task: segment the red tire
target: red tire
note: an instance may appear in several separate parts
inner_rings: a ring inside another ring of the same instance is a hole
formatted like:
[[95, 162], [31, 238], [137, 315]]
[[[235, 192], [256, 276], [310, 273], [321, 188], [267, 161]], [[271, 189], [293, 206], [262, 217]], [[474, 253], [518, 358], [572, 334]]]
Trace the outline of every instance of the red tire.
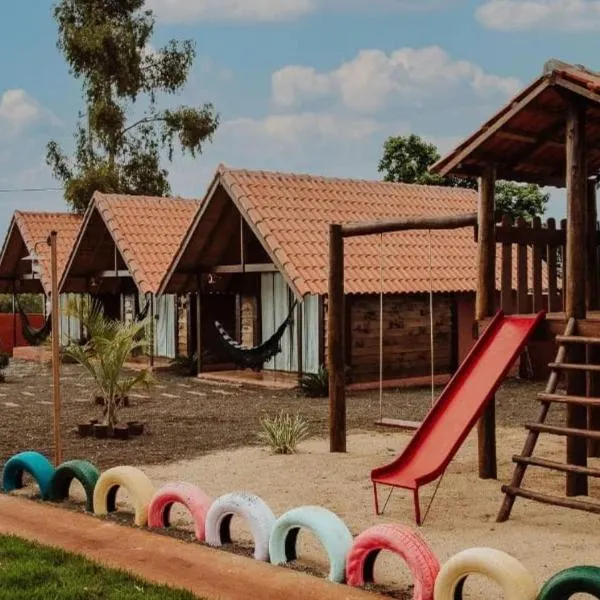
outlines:
[[433, 600], [435, 580], [440, 569], [438, 560], [424, 540], [410, 528], [399, 524], [384, 524], [374, 526], [366, 530], [356, 537], [347, 558], [346, 567], [346, 578], [348, 585], [359, 587], [373, 582], [374, 565], [378, 554], [383, 550], [389, 551], [401, 557], [412, 573], [414, 587], [413, 600]]

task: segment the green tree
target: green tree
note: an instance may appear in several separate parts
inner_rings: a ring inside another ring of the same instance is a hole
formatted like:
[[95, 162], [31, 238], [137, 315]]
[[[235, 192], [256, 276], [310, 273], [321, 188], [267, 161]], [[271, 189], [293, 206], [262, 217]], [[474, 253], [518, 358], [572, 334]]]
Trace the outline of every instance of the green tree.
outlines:
[[[383, 173], [385, 181], [447, 186], [477, 189], [477, 182], [472, 179], [466, 179], [454, 177], [443, 177], [429, 172], [428, 168], [437, 161], [440, 157], [437, 147], [416, 135], [412, 134], [407, 136], [391, 136], [384, 143], [383, 155], [378, 166], [378, 172]], [[522, 184], [499, 180], [496, 184], [496, 206], [498, 210], [515, 218], [522, 217], [529, 219], [543, 214], [550, 195], [542, 191], [539, 186], [532, 184]]]
[[209, 103], [193, 107], [159, 108], [159, 95], [172, 95], [180, 91], [186, 83], [195, 55], [194, 42], [172, 40], [155, 52], [150, 44], [155, 23], [152, 11], [144, 8], [146, 0], [60, 0], [54, 5], [53, 14], [58, 26], [58, 48], [63, 55], [73, 76], [81, 81], [86, 108], [85, 113], [80, 113], [76, 128], [74, 157], [68, 158], [56, 141], [49, 141], [46, 159], [55, 176], [65, 187], [65, 198], [75, 211], [84, 211], [95, 191], [156, 195], [169, 194], [168, 171], [161, 166], [161, 152], [166, 152], [171, 162], [176, 147], [194, 156], [202, 153], [204, 143], [211, 141], [219, 120], [213, 105]]

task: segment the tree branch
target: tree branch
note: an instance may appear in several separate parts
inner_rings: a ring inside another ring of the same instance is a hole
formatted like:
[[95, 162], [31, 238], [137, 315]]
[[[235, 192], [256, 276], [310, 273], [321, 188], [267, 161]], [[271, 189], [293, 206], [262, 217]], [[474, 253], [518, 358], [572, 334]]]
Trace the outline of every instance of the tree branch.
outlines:
[[127, 132], [141, 125], [148, 123], [153, 123], [167, 120], [165, 117], [157, 116], [151, 117], [145, 117], [130, 125], [125, 128], [120, 132], [120, 136], [124, 136]]

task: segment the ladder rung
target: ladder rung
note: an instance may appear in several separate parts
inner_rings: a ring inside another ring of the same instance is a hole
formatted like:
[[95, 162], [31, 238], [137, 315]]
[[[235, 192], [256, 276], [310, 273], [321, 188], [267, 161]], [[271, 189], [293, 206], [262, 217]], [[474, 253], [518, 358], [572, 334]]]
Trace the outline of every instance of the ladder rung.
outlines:
[[600, 372], [600, 365], [592, 364], [551, 363], [549, 363], [549, 368], [557, 370], [569, 371]]
[[583, 429], [572, 428], [535, 423], [529, 423], [524, 426], [529, 430], [543, 433], [547, 433], [561, 436], [574, 437], [581, 437], [589, 439], [595, 439], [600, 440], [600, 431], [594, 431]]
[[600, 338], [580, 336], [572, 336], [556, 335], [556, 341], [560, 343], [567, 344], [579, 344], [600, 345]]
[[594, 513], [600, 513], [600, 504], [568, 498], [552, 496], [527, 489], [505, 485], [501, 489], [507, 495], [520, 497], [531, 500], [537, 501], [541, 503], [581, 510]]
[[600, 470], [592, 468], [547, 460], [535, 457], [527, 457], [516, 455], [513, 458], [513, 462], [526, 465], [539, 467], [567, 473], [575, 473], [595, 477], [600, 477]]
[[600, 397], [590, 397], [558, 394], [538, 393], [538, 399], [543, 402], [553, 402], [567, 404], [575, 404], [587, 406], [600, 406]]

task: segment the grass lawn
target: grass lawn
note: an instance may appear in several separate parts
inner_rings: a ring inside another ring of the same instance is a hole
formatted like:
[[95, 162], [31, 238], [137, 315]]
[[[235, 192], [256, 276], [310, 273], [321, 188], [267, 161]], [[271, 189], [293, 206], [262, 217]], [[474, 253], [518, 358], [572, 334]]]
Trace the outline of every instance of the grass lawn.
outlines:
[[197, 600], [196, 596], [188, 592], [150, 584], [120, 571], [104, 568], [84, 558], [61, 551], [24, 541], [18, 538], [7, 536], [0, 536], [0, 600], [133, 600], [137, 598], [148, 600]]

